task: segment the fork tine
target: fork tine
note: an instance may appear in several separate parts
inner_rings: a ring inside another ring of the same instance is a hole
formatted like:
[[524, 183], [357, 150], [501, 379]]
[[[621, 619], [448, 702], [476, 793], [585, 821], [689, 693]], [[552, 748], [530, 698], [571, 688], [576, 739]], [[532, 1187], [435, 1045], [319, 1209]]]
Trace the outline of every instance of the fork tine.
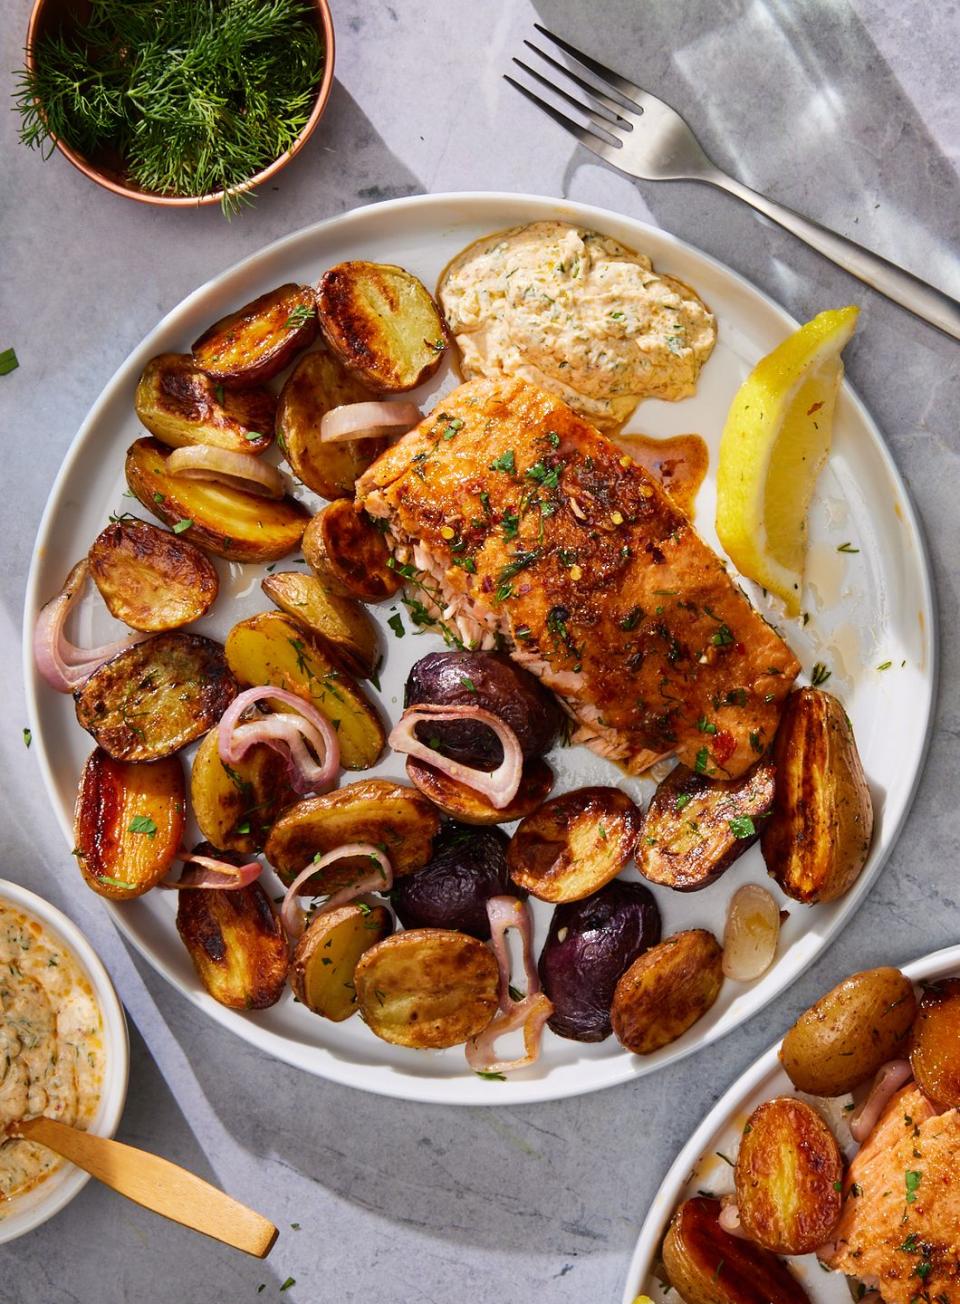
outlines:
[[580, 125], [552, 106], [508, 74], [504, 74], [504, 79], [557, 123], [568, 131], [586, 148], [590, 150], [606, 161], [616, 165], [620, 146], [612, 144], [594, 132]]
[[630, 122], [631, 113], [623, 104], [583, 78], [567, 66], [528, 40], [524, 39], [523, 44], [533, 51], [542, 59], [586, 92], [599, 103], [617, 115], [621, 121]]
[[583, 103], [554, 84], [522, 60], [514, 57], [512, 61], [543, 86], [590, 119], [591, 125], [599, 132], [605, 132], [614, 138], [618, 138], [618, 130], [632, 130], [632, 126], [620, 118], [615, 122], [612, 114], [608, 114], [601, 106], [597, 110], [598, 116], [592, 111], [592, 107]]
[[613, 87], [635, 107], [642, 110], [643, 106], [637, 99], [646, 95], [643, 89], [572, 45], [567, 41], [551, 32], [540, 24], [534, 23], [535, 29], [582, 65]]

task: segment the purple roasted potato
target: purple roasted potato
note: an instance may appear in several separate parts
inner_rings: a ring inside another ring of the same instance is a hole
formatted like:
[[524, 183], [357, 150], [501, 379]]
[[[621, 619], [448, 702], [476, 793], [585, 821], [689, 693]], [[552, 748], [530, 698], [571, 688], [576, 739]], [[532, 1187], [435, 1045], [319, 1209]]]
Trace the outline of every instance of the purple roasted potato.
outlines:
[[[479, 707], [495, 715], [515, 732], [525, 759], [541, 756], [555, 743], [564, 715], [556, 699], [529, 673], [501, 654], [481, 652], [456, 651], [432, 653], [420, 659], [411, 669], [405, 688], [405, 705], [451, 705]], [[417, 737], [426, 744], [440, 743], [438, 750], [451, 759], [478, 768], [493, 770], [503, 761], [502, 744], [488, 727], [473, 720], [455, 723], [423, 723], [417, 726]]]
[[465, 932], [485, 942], [491, 935], [485, 903], [491, 897], [513, 892], [506, 865], [507, 836], [498, 828], [451, 824], [442, 829], [435, 842], [431, 859], [423, 868], [396, 879], [390, 902], [405, 928], [431, 927]]
[[542, 986], [555, 1008], [548, 1025], [559, 1036], [586, 1042], [603, 1041], [611, 1032], [610, 1007], [619, 978], [641, 954], [661, 940], [660, 912], [650, 891], [639, 883], [615, 879], [586, 899], [557, 906], [538, 965]]

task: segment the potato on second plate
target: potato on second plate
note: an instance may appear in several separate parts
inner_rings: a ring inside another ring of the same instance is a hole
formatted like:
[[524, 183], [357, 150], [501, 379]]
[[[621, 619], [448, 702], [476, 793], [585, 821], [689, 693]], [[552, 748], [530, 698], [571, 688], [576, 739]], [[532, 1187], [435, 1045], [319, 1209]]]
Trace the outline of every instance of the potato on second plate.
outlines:
[[752, 1240], [774, 1253], [794, 1255], [810, 1253], [828, 1240], [841, 1215], [842, 1200], [843, 1161], [837, 1142], [819, 1114], [807, 1103], [786, 1096], [762, 1103], [750, 1117], [744, 1129], [734, 1173], [738, 1209], [742, 1228]]
[[375, 673], [380, 660], [380, 651], [377, 627], [365, 609], [354, 600], [343, 596], [315, 576], [297, 572], [279, 572], [265, 577], [261, 583], [262, 590], [275, 605], [306, 627], [347, 670], [370, 679]]
[[392, 915], [384, 906], [348, 905], [315, 917], [299, 940], [292, 959], [289, 981], [295, 995], [310, 1011], [336, 1022], [343, 1021], [358, 1010], [354, 978], [356, 967], [363, 953], [390, 935], [393, 927]]
[[839, 1097], [868, 1081], [886, 1061], [905, 1055], [917, 1007], [912, 983], [896, 968], [883, 967], [850, 975], [799, 1017], [784, 1039], [779, 1054], [785, 1072], [798, 1090], [825, 1097]]
[[676, 1040], [709, 1010], [719, 994], [723, 981], [721, 948], [715, 937], [707, 930], [693, 929], [672, 935], [640, 956], [621, 977], [615, 990], [611, 1010], [612, 1030], [625, 1048], [637, 1054], [649, 1054]]
[[617, 788], [596, 786], [582, 788], [555, 798], [520, 822], [508, 850], [508, 866], [514, 883], [542, 900], [553, 902], [575, 901], [590, 895], [616, 876], [632, 856], [642, 825], [642, 814], [628, 796]]
[[418, 929], [402, 931], [366, 951], [357, 965], [354, 981], [360, 1009], [371, 1031], [387, 1042], [416, 1048], [437, 1049], [460, 1044], [480, 1034], [494, 1016], [498, 1007], [499, 968], [491, 949], [473, 937], [457, 932], [433, 929]]
[[206, 555], [186, 539], [141, 520], [131, 518], [110, 523], [92, 544], [88, 554], [90, 573], [111, 614], [134, 629], [151, 632], [177, 628], [200, 618], [213, 604], [219, 590], [219, 579], [215, 568]]
[[326, 271], [318, 285], [317, 298], [321, 327], [330, 346], [347, 367], [378, 393], [412, 390], [436, 370], [446, 348], [446, 334], [443, 321], [427, 289], [414, 275], [397, 266], [357, 260], [344, 262]]
[[319, 577], [337, 588], [344, 594], [366, 603], [375, 603], [393, 596], [401, 587], [401, 578], [389, 563], [392, 559], [383, 536], [364, 513], [358, 513], [351, 499], [338, 499], [316, 515], [308, 525], [302, 539], [303, 553], [309, 565]]

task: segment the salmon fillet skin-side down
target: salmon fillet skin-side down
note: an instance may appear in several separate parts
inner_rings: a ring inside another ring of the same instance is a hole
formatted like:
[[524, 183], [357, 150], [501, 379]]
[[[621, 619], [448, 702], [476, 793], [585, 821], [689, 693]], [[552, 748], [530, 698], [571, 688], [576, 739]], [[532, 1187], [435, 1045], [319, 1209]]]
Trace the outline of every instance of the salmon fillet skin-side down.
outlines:
[[423, 623], [437, 617], [466, 647], [503, 647], [560, 697], [577, 725], [572, 737], [638, 774], [668, 754], [711, 778], [740, 776], [767, 749], [800, 664], [778, 634], [757, 613], [725, 567], [649, 473], [555, 397], [521, 380], [472, 380], [445, 396], [430, 415], [375, 462], [357, 482], [357, 505], [381, 523]]

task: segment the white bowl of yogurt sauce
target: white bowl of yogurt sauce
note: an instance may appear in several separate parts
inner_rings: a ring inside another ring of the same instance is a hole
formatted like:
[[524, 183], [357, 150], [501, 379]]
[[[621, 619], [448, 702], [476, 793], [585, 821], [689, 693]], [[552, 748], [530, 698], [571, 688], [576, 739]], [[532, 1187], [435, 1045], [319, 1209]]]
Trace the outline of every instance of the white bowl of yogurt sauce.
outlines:
[[[128, 1085], [129, 1047], [125, 1016], [108, 974], [89, 942], [70, 919], [41, 897], [12, 882], [0, 880], [0, 1124], [26, 1114], [44, 1113], [106, 1136], [113, 1136], [122, 1114]], [[33, 1230], [62, 1209], [89, 1180], [88, 1174], [33, 1143], [20, 1140], [0, 1146], [0, 1245]]]

